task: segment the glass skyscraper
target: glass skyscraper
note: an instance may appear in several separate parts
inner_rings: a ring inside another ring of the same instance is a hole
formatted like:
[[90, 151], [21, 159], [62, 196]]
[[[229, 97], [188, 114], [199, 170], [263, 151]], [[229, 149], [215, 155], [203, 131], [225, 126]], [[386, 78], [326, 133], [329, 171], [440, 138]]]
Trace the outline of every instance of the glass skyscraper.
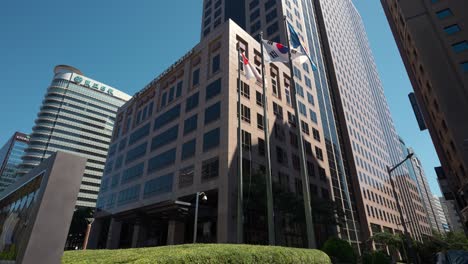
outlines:
[[29, 141], [29, 136], [23, 133], [16, 132], [5, 144], [0, 150], [0, 191], [2, 191], [7, 187], [16, 181], [17, 172], [21, 163], [21, 158], [23, 155]]
[[95, 207], [95, 205], [115, 120], [118, 108], [132, 97], [114, 88], [84, 76], [79, 70], [69, 66], [60, 65], [55, 67], [53, 80], [47, 91], [33, 128], [29, 144], [25, 152], [19, 173], [24, 174], [55, 152], [59, 150], [73, 153], [88, 158], [87, 163], [80, 190], [77, 200], [77, 206]]

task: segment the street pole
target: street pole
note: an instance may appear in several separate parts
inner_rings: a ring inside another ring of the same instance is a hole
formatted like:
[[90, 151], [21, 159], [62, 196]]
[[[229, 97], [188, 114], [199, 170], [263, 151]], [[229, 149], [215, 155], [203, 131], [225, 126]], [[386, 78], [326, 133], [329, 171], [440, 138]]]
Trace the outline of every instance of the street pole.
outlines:
[[312, 212], [310, 200], [309, 180], [307, 170], [307, 165], [304, 148], [304, 144], [302, 132], [301, 127], [301, 122], [298, 107], [294, 77], [293, 66], [291, 51], [292, 47], [289, 38], [289, 34], [286, 16], [284, 16], [284, 23], [288, 48], [288, 55], [289, 59], [291, 96], [295, 117], [296, 125], [296, 129], [298, 133], [299, 141], [299, 152], [301, 161], [300, 164], [302, 182], [302, 186], [305, 216], [307, 237], [308, 243], [308, 248], [316, 248], [315, 237], [313, 223]]
[[267, 208], [268, 231], [269, 245], [275, 245], [274, 215], [273, 203], [272, 182], [271, 166], [270, 147], [269, 134], [268, 111], [268, 106], [266, 86], [265, 75], [264, 55], [263, 38], [263, 32], [260, 32], [261, 55], [262, 57], [262, 75], [263, 97], [263, 101], [264, 139], [265, 145], [266, 154], [265, 152], [266, 160], [266, 170]]
[[[411, 244], [410, 238], [402, 210], [398, 197], [396, 190], [395, 185], [392, 178], [391, 172], [393, 171], [401, 165], [406, 161], [413, 156], [413, 152], [407, 155], [407, 156], [404, 160], [399, 163], [392, 168], [391, 168], [387, 165], [387, 170], [394, 197], [400, 217], [400, 220], [403, 227], [404, 232], [404, 236], [408, 253], [411, 255], [415, 264], [418, 264], [418, 260], [416, 255]], [[409, 258], [406, 263], [410, 263]]]
[[197, 236], [198, 218], [198, 214], [199, 200], [200, 192], [197, 192], [196, 194], [195, 211], [194, 225], [193, 238], [193, 243], [196, 243]]
[[92, 225], [93, 221], [94, 223], [94, 218], [89, 218], [91, 219], [86, 219], [86, 220], [88, 223], [86, 231], [84, 240], [83, 245], [83, 250], [86, 250], [87, 248], [87, 246], [88, 242], [91, 229]]

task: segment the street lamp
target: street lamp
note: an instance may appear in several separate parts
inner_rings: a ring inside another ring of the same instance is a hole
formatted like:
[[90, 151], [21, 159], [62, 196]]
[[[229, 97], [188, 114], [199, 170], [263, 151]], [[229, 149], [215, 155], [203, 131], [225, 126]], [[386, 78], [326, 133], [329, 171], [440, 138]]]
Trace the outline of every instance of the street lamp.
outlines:
[[88, 241], [91, 229], [92, 223], [93, 223], [95, 219], [93, 218], [86, 218], [87, 223], [88, 223], [83, 244], [83, 250], [86, 250], [87, 248]]
[[[398, 211], [400, 216], [400, 220], [404, 230], [404, 234], [407, 250], [411, 255], [413, 259], [416, 264], [418, 263], [418, 260], [413, 248], [409, 239], [409, 235], [405, 220], [404, 219], [403, 214], [399, 200], [396, 192], [395, 185], [392, 179], [391, 172], [393, 171], [403, 164], [415, 154], [413, 153], [409, 153], [404, 160], [392, 167], [387, 166], [387, 170], [391, 185], [393, 193], [396, 203]], [[408, 262], [409, 264], [409, 259]]]
[[198, 218], [198, 217], [199, 197], [201, 196], [202, 197], [202, 201], [207, 201], [208, 198], [204, 192], [197, 192], [196, 195], [195, 211], [194, 226], [193, 239], [193, 243], [196, 243], [197, 234]]

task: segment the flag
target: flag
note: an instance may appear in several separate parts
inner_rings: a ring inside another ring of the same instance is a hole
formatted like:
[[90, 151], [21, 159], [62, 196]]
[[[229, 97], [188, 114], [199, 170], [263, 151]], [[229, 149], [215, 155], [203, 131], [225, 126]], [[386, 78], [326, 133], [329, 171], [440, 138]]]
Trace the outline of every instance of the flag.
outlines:
[[[266, 62], [289, 62], [289, 58], [288, 55], [289, 47], [282, 45], [282, 44], [267, 40], [262, 40], [263, 45], [266, 52], [265, 58], [264, 58]], [[300, 52], [296, 49], [292, 49], [291, 52], [291, 57], [293, 61], [297, 59], [298, 59], [300, 63], [304, 63], [308, 59], [306, 55], [306, 54]]]
[[244, 71], [247, 79], [249, 80], [253, 78], [256, 78], [257, 81], [262, 82], [262, 78], [260, 74], [258, 72], [254, 66], [253, 68], [246, 56], [243, 53], [241, 54], [244, 67]]
[[316, 65], [312, 60], [307, 49], [306, 48], [302, 43], [301, 39], [297, 33], [294, 29], [292, 25], [288, 22], [287, 22], [290, 35], [290, 41], [293, 48], [294, 49], [300, 48], [301, 49], [297, 52], [300, 52], [306, 56], [308, 56], [307, 57], [311, 63], [311, 64], [313, 71], [316, 71], [317, 69]]

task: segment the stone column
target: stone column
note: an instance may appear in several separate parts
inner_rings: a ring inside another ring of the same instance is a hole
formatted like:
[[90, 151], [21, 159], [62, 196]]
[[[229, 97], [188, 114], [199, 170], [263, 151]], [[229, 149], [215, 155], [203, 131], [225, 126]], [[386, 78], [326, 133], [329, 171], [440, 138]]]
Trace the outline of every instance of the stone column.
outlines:
[[132, 238], [132, 242], [131, 247], [134, 248], [138, 247], [141, 230], [142, 221], [141, 219], [137, 219], [134, 225], [133, 229]]
[[174, 220], [169, 220], [168, 224], [167, 245], [171, 245], [182, 244], [184, 243], [185, 233], [185, 223]]
[[115, 218], [112, 218], [111, 221], [108, 234], [106, 248], [109, 249], [117, 249], [119, 246], [121, 229], [122, 223], [118, 221], [115, 220]]

